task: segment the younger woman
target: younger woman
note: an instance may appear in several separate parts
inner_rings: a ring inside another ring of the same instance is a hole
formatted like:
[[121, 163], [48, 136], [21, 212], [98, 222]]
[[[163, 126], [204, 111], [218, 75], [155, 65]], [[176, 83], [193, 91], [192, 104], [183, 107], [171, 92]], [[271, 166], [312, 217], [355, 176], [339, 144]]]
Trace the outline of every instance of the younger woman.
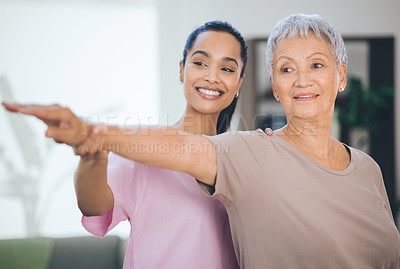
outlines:
[[[233, 247], [227, 215], [225, 208], [217, 199], [206, 197], [198, 187], [195, 179], [188, 174], [142, 164], [129, 160], [112, 153], [108, 158], [103, 158], [98, 154], [90, 158], [82, 157], [76, 173], [75, 185], [79, 206], [84, 215], [82, 221], [84, 227], [94, 235], [103, 237], [121, 221], [128, 220], [131, 225], [131, 231], [123, 268], [148, 269], [180, 269], [194, 268], [233, 269], [238, 267]], [[228, 23], [213, 20], [194, 30], [188, 37], [180, 64], [180, 80], [183, 84], [184, 92], [187, 103], [184, 115], [174, 126], [181, 131], [193, 134], [213, 135], [226, 131], [235, 108], [240, 87], [243, 80], [247, 54], [247, 45], [241, 34]], [[162, 145], [152, 144], [138, 145], [159, 150], [163, 150]]]

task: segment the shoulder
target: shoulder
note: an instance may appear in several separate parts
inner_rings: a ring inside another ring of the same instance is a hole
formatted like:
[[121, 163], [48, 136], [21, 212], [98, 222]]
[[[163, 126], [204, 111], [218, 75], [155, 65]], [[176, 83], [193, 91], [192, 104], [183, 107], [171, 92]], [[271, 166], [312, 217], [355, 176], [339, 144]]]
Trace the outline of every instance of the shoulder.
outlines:
[[380, 169], [379, 165], [376, 162], [371, 156], [364, 152], [355, 148], [348, 146], [346, 146], [350, 149], [351, 155], [352, 158], [356, 158], [358, 167], [371, 167], [375, 169]]
[[228, 143], [232, 141], [261, 141], [266, 139], [267, 135], [260, 129], [256, 129], [258, 130], [248, 131], [233, 131], [213, 136], [203, 136], [210, 140], [213, 144], [220, 143]]
[[355, 169], [359, 173], [364, 177], [368, 178], [372, 177], [375, 182], [376, 185], [381, 185], [383, 178], [380, 166], [378, 164], [373, 158], [366, 153], [362, 151], [352, 147], [349, 147], [351, 154], [352, 162], [354, 161], [356, 162]]
[[232, 131], [224, 133], [217, 136], [232, 136], [249, 137], [262, 137], [266, 136], [266, 133], [260, 129], [255, 129], [257, 130], [245, 131]]
[[231, 132], [211, 137], [207, 137], [212, 143], [217, 156], [217, 163], [222, 163], [227, 161], [235, 163], [238, 162], [245, 164], [249, 166], [249, 162], [258, 167], [261, 166], [268, 152], [269, 145], [270, 143], [265, 142], [271, 140], [261, 129], [251, 131], [241, 131]]

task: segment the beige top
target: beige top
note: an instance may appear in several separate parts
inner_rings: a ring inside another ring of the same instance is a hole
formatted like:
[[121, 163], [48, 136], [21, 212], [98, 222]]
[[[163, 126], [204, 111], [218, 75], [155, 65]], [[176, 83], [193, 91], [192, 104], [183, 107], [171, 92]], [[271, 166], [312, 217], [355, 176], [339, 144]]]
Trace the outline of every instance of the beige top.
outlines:
[[226, 206], [229, 217], [236, 254], [242, 269], [305, 268], [342, 268], [397, 268], [397, 263], [400, 256], [400, 236], [393, 220], [380, 169], [373, 159], [364, 153], [353, 148], [349, 148], [351, 155], [351, 163], [345, 170], [339, 171], [331, 169], [308, 157], [280, 138], [274, 135], [270, 137], [260, 130], [248, 132], [239, 132], [209, 137], [217, 151], [217, 175], [215, 191], [200, 184], [205, 191], [219, 199]]

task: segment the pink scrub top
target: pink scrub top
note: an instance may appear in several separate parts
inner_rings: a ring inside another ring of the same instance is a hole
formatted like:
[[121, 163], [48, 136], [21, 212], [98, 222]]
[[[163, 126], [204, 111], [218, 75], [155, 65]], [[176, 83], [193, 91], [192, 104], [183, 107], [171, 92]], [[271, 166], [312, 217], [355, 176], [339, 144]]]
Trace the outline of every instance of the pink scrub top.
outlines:
[[188, 174], [141, 164], [126, 159], [116, 154], [111, 153], [108, 159], [107, 171], [108, 183], [112, 190], [114, 197], [114, 208], [102, 216], [82, 217], [82, 223], [86, 230], [99, 237], [103, 237], [121, 221], [128, 220], [132, 226], [124, 261], [124, 269], [161, 269], [189, 269], [232, 269], [239, 268], [235, 255], [232, 241], [227, 213], [221, 202], [216, 199], [205, 196], [194, 178]]

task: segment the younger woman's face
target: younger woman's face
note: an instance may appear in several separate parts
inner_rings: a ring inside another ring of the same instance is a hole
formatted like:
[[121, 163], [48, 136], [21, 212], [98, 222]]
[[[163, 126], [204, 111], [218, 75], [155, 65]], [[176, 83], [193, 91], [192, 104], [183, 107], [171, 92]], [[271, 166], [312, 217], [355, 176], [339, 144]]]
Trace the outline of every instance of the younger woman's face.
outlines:
[[184, 87], [184, 92], [187, 103], [187, 109], [204, 114], [218, 114], [225, 108], [230, 105], [233, 99], [239, 90], [243, 79], [240, 75], [243, 67], [243, 63], [241, 59], [241, 48], [240, 44], [234, 36], [225, 32], [207, 31], [199, 34], [191, 49], [187, 53], [186, 62], [180, 64], [180, 79], [183, 83]]

